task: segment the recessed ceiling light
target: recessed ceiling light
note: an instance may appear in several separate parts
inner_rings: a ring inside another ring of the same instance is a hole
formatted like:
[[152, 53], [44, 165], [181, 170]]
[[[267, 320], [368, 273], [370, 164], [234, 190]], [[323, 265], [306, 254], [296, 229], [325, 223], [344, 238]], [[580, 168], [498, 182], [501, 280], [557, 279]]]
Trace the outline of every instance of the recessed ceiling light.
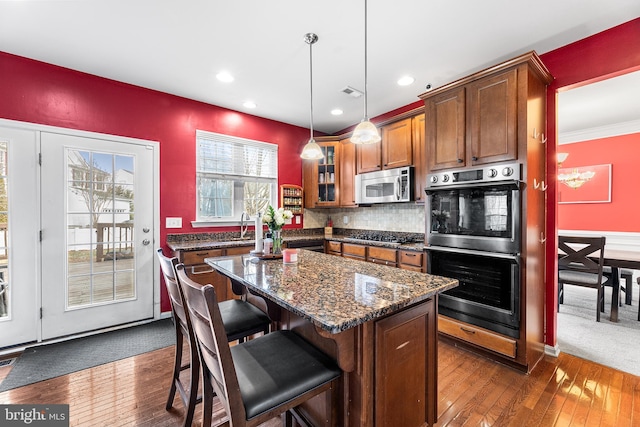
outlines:
[[341, 115], [343, 114], [343, 110], [337, 108], [332, 110], [331, 109], [331, 114], [335, 116]]
[[216, 76], [216, 77], [219, 81], [227, 83], [232, 82], [234, 81], [234, 77], [229, 73], [225, 71], [220, 71]]
[[253, 109], [257, 107], [257, 105], [252, 101], [245, 101], [243, 104], [244, 107], [246, 108]]
[[402, 86], [406, 86], [412, 84], [415, 80], [413, 77], [409, 76], [402, 76], [397, 82], [398, 85]]

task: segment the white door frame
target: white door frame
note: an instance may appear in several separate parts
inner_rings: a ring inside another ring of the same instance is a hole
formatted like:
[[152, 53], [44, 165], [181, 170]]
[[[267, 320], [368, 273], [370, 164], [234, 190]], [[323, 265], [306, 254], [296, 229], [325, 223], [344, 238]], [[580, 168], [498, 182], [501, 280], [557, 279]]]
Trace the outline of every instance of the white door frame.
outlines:
[[[153, 178], [153, 228], [152, 243], [153, 247], [159, 247], [160, 243], [160, 181], [159, 177], [160, 153], [160, 146], [158, 141], [153, 141], [94, 132], [71, 129], [11, 120], [0, 118], [0, 126], [37, 132], [36, 140], [40, 146], [40, 132], [48, 132], [82, 137], [107, 139], [118, 142], [150, 146], [153, 151], [153, 165], [154, 171]], [[153, 319], [161, 318], [160, 283], [159, 266], [157, 257], [153, 256]], [[42, 280], [41, 247], [37, 256], [38, 262], [36, 268], [37, 281], [36, 286], [36, 297], [39, 302], [41, 298]], [[37, 342], [42, 342], [42, 334], [41, 319], [38, 320]], [[38, 188], [37, 198], [39, 209], [41, 199], [40, 188]], [[12, 352], [16, 351], [16, 347], [12, 347], [6, 351]], [[40, 171], [38, 167], [38, 181], [40, 178]], [[39, 222], [36, 227], [42, 228]]]

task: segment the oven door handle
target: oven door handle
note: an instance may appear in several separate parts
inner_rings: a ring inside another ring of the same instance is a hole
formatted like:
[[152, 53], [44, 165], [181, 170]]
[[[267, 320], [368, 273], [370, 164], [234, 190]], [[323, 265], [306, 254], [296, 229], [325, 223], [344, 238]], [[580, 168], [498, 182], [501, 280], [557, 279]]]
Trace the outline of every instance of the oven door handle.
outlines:
[[442, 252], [455, 253], [470, 255], [475, 255], [479, 256], [490, 257], [509, 260], [513, 261], [518, 264], [520, 264], [520, 256], [512, 254], [492, 252], [481, 251], [468, 249], [458, 248], [445, 247], [441, 246], [429, 246], [425, 248], [428, 252], [430, 250]]
[[521, 185], [521, 181], [510, 180], [508, 181], [482, 182], [470, 183], [465, 182], [448, 185], [439, 185], [431, 186], [425, 189], [427, 195], [433, 194], [435, 192], [445, 190], [451, 190], [465, 188], [492, 187], [502, 186], [509, 187], [514, 189], [519, 190]]

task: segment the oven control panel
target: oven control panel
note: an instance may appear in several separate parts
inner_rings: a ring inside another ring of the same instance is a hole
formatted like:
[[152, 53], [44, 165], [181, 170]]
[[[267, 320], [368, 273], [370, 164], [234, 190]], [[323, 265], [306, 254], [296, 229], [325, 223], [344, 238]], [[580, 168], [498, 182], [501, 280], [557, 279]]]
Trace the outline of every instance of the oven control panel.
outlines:
[[506, 163], [508, 164], [492, 165], [481, 168], [450, 170], [429, 174], [427, 178], [427, 187], [435, 187], [453, 185], [459, 185], [475, 183], [482, 183], [506, 181], [519, 181], [521, 177], [521, 165], [518, 163]]

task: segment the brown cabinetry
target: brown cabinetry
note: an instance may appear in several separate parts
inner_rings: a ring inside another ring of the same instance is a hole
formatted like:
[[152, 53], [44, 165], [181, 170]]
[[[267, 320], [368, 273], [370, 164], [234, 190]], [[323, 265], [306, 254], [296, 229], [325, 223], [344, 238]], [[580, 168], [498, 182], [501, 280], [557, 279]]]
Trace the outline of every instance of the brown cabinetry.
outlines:
[[340, 179], [339, 183], [340, 205], [342, 207], [350, 207], [357, 206], [355, 200], [355, 186], [356, 164], [356, 145], [351, 143], [349, 139], [344, 139], [340, 141], [339, 165], [340, 167]]
[[427, 94], [425, 98], [425, 106], [427, 114], [426, 133], [428, 151], [427, 155], [429, 170], [435, 170], [456, 167], [461, 167], [517, 159], [518, 77], [517, 67], [503, 72], [478, 79], [467, 84], [435, 95]]
[[367, 248], [366, 246], [348, 243], [342, 243], [342, 257], [365, 261], [366, 259]]
[[303, 169], [304, 205], [309, 208], [318, 207], [335, 207], [339, 206], [339, 193], [338, 184], [340, 181], [340, 171], [338, 166], [340, 157], [340, 141], [329, 141], [323, 142], [317, 141], [323, 152], [324, 156], [321, 160], [303, 160]]
[[406, 166], [413, 165], [412, 139], [412, 125], [411, 118], [407, 118], [381, 127], [381, 135], [382, 139], [380, 144], [363, 145], [357, 146], [357, 174]]
[[204, 259], [214, 257], [229, 255], [248, 254], [254, 246], [241, 246], [223, 249], [213, 249], [186, 251], [182, 250], [173, 252], [179, 261], [185, 265], [185, 270], [190, 278], [201, 285], [210, 284], [215, 287], [217, 298], [221, 301], [239, 297], [232, 292], [229, 280], [203, 261]]
[[367, 261], [371, 262], [390, 266], [397, 267], [397, 250], [393, 249], [386, 248], [374, 246], [369, 246], [368, 248]]
[[407, 250], [398, 250], [399, 266], [400, 268], [414, 271], [423, 272], [427, 272], [426, 265], [426, 258], [424, 252], [419, 252]]
[[520, 271], [520, 337], [515, 340], [469, 324], [443, 317], [439, 324], [441, 332], [458, 340], [503, 356], [509, 363], [529, 372], [543, 356], [544, 341], [545, 251], [546, 230], [545, 225], [545, 148], [543, 135], [545, 131], [547, 86], [553, 78], [534, 51], [523, 55], [421, 95], [425, 103], [428, 172], [448, 168], [470, 168], [482, 164], [517, 160], [522, 168], [520, 200], [521, 211], [520, 232], [522, 267]]
[[326, 253], [329, 254], [340, 256], [342, 255], [342, 245], [340, 242], [332, 241], [327, 241], [326, 244], [325, 249], [326, 247]]
[[[437, 389], [436, 352], [435, 332], [436, 326], [436, 316], [434, 304], [422, 304], [375, 322], [375, 426], [416, 426], [431, 425], [435, 422], [436, 407], [429, 398], [430, 390]], [[406, 370], [407, 365], [413, 367], [410, 372]]]
[[414, 175], [414, 200], [419, 203], [423, 203], [426, 199], [426, 195], [425, 191], [427, 175], [427, 162], [425, 140], [425, 113], [413, 117], [411, 126], [413, 135], [412, 140]]

